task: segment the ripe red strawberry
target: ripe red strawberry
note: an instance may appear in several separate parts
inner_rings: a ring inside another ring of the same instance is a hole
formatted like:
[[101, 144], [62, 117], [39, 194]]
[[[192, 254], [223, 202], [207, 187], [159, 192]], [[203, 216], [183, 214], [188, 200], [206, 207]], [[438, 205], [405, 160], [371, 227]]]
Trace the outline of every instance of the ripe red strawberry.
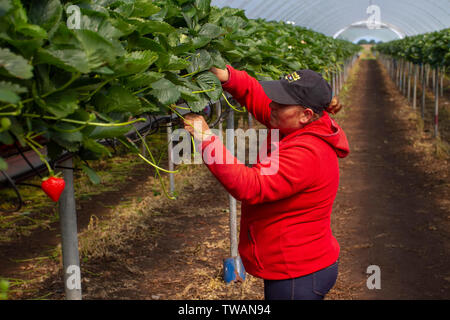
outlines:
[[56, 202], [60, 199], [59, 198], [65, 187], [65, 181], [61, 178], [53, 176], [50, 177], [42, 182], [41, 187], [46, 194], [54, 201]]

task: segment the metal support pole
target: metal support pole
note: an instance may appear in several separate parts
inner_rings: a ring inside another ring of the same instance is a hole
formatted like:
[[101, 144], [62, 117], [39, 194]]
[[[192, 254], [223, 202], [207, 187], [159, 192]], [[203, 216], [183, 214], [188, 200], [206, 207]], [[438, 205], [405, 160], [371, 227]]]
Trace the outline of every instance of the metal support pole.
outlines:
[[402, 59], [401, 63], [400, 74], [399, 84], [399, 88], [400, 92], [402, 92], [403, 86], [403, 82], [404, 66], [404, 62]]
[[339, 89], [339, 70], [337, 70], [336, 73], [335, 78], [336, 76], [336, 83], [335, 81], [336, 85], [336, 95], [338, 95], [340, 90]]
[[[221, 107], [222, 106], [220, 101], [217, 101], [216, 104], [217, 117], [220, 117], [222, 112]], [[223, 134], [222, 130], [223, 128], [222, 123], [220, 120], [218, 124], [219, 136], [222, 141], [223, 141]]]
[[[236, 199], [229, 195], [229, 209], [230, 231], [230, 251], [231, 257], [224, 259], [224, 279], [227, 284], [233, 281], [245, 281], [246, 276], [244, 267], [241, 259], [238, 255], [237, 225], [236, 204]], [[234, 111], [230, 109], [227, 122], [226, 147], [234, 156]]]
[[334, 88], [334, 92], [336, 96], [338, 95], [339, 91], [338, 84], [337, 71], [333, 74]]
[[437, 137], [438, 135], [438, 124], [439, 104], [439, 85], [437, 80], [439, 75], [439, 70], [436, 66], [436, 68], [434, 71], [434, 76], [436, 80], [435, 83], [435, 92], [434, 90], [435, 96], [435, 103], [434, 122], [434, 136]]
[[[230, 229], [230, 249], [231, 257], [237, 257], [238, 253], [237, 230], [237, 226], [236, 203], [236, 199], [229, 194], [229, 207]], [[229, 151], [234, 155], [234, 135], [227, 132], [226, 137], [226, 146]], [[230, 112], [227, 121], [227, 129], [234, 130], [234, 110], [230, 110]]]
[[392, 65], [393, 65], [392, 69], [392, 73], [391, 77], [394, 83], [395, 83], [395, 74], [397, 65], [395, 59], [392, 59]]
[[436, 70], [433, 70], [432, 75], [432, 82], [433, 92], [435, 92], [435, 90], [437, 83], [436, 78], [437, 80], [437, 76], [436, 71], [438, 70], [436, 67]]
[[404, 62], [403, 77], [403, 83], [402, 92], [405, 97], [407, 94], [407, 76], [408, 62], [406, 61]]
[[441, 70], [440, 87], [440, 95], [443, 96], [444, 92], [443, 87], [444, 89], [444, 80], [445, 72], [445, 68], [444, 66]]
[[333, 90], [333, 96], [337, 95], [336, 94], [336, 85], [334, 79], [334, 73], [335, 72], [331, 73], [331, 90]]
[[[59, 202], [59, 212], [61, 232], [61, 239], [63, 262], [63, 269], [66, 300], [82, 300], [81, 283], [81, 279], [80, 264], [78, 246], [77, 226], [76, 203], [75, 205], [73, 170], [71, 169], [62, 169], [64, 181], [65, 181], [65, 188], [60, 197]], [[60, 163], [60, 167], [73, 168], [73, 163], [72, 158], [71, 158]]]
[[414, 111], [416, 109], [417, 97], [417, 87], [418, 69], [418, 65], [414, 65], [414, 76], [413, 93], [413, 107]]
[[[169, 171], [174, 171], [173, 154], [173, 150], [172, 129], [172, 122], [168, 122], [167, 127], [167, 131], [168, 151], [168, 167]], [[170, 194], [173, 195], [175, 190], [174, 174], [173, 173], [169, 173], [169, 186]]]
[[407, 98], [409, 102], [411, 98], [411, 73], [412, 67], [411, 62], [408, 62], [408, 81], [407, 94]]
[[426, 67], [422, 68], [422, 73], [423, 71], [422, 78], [422, 103], [421, 114], [422, 120], [424, 117], [425, 108], [426, 100], [426, 81], [425, 77], [426, 71], [425, 73], [425, 68]]
[[248, 113], [248, 126], [249, 128], [253, 128], [253, 118], [251, 113]]
[[396, 80], [395, 82], [398, 89], [400, 81], [400, 61], [397, 61], [396, 72]]

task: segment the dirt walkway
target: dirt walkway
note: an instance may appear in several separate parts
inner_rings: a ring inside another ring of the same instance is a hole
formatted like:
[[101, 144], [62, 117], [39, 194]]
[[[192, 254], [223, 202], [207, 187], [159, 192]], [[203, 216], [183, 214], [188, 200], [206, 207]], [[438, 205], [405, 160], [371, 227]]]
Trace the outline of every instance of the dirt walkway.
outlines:
[[[329, 298], [386, 299], [449, 299], [450, 293], [449, 218], [450, 220], [448, 162], [444, 160], [429, 159], [421, 151], [420, 144], [424, 140], [417, 134], [414, 117], [404, 105], [404, 100], [398, 93], [376, 60], [363, 60], [349, 97], [350, 114], [341, 124], [350, 142], [351, 156], [341, 161], [341, 179], [332, 222], [333, 231], [342, 248], [341, 259], [340, 280]], [[381, 290], [368, 290], [366, 284], [367, 275], [366, 270], [369, 265], [378, 265], [381, 271]]]
[[[448, 162], [444, 159], [436, 159], [425, 151], [430, 149], [431, 139], [424, 138], [417, 132], [415, 119], [404, 106], [404, 102], [376, 60], [362, 60], [348, 99], [347, 117], [338, 120], [348, 137], [351, 149], [350, 157], [340, 160], [341, 174], [340, 187], [332, 216], [332, 229], [341, 246], [340, 273], [337, 283], [326, 299], [450, 299], [449, 245], [450, 219]], [[153, 184], [141, 184], [139, 190], [142, 214], [145, 216], [143, 230], [129, 229], [130, 240], [118, 246], [107, 244], [107, 254], [82, 261], [83, 299], [263, 299], [263, 280], [249, 276], [243, 284], [225, 285], [222, 280], [222, 259], [228, 256], [229, 249], [228, 230], [228, 198], [224, 190], [204, 166], [200, 166], [178, 175], [177, 188], [180, 195], [178, 201], [155, 201], [152, 192]], [[60, 261], [49, 261], [35, 270], [47, 269], [48, 276], [33, 287], [38, 293], [19, 295], [15, 298], [32, 298], [44, 296], [50, 299], [63, 299]], [[368, 265], [378, 265], [381, 270], [381, 290], [368, 290], [366, 284]], [[95, 214], [96, 207], [88, 208], [86, 214]]]

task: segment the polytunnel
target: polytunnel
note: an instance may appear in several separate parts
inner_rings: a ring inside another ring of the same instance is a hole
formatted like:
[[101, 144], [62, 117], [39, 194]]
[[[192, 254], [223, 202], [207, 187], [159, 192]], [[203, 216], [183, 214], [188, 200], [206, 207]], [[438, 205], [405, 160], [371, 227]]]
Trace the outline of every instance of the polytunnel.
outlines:
[[329, 1], [325, 0], [298, 0], [276, 1], [254, 0], [213, 0], [211, 4], [220, 7], [226, 6], [243, 9], [249, 18], [262, 18], [267, 20], [284, 21], [322, 33], [326, 35], [340, 38], [356, 42], [362, 38], [374, 38], [380, 41], [386, 41], [443, 29], [450, 27], [449, 10], [449, 0], [430, 0], [426, 1], [408, 0], [391, 1], [387, 0], [370, 1], [354, 0]]
[[0, 300], [171, 300], [150, 305], [154, 314], [165, 313], [169, 319], [225, 318], [241, 315], [283, 319], [298, 313], [299, 305], [286, 300], [450, 300], [450, 172], [450, 0], [0, 0]]

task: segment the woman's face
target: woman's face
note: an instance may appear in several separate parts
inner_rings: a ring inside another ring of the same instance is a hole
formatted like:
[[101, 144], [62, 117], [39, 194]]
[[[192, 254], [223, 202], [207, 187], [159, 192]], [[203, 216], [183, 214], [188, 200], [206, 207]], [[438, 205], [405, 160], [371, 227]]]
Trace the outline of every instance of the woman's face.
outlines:
[[286, 135], [297, 130], [302, 128], [309, 122], [313, 115], [312, 109], [306, 109], [301, 106], [297, 105], [282, 105], [273, 101], [268, 105], [271, 109], [270, 124], [273, 128], [279, 129], [282, 134]]

